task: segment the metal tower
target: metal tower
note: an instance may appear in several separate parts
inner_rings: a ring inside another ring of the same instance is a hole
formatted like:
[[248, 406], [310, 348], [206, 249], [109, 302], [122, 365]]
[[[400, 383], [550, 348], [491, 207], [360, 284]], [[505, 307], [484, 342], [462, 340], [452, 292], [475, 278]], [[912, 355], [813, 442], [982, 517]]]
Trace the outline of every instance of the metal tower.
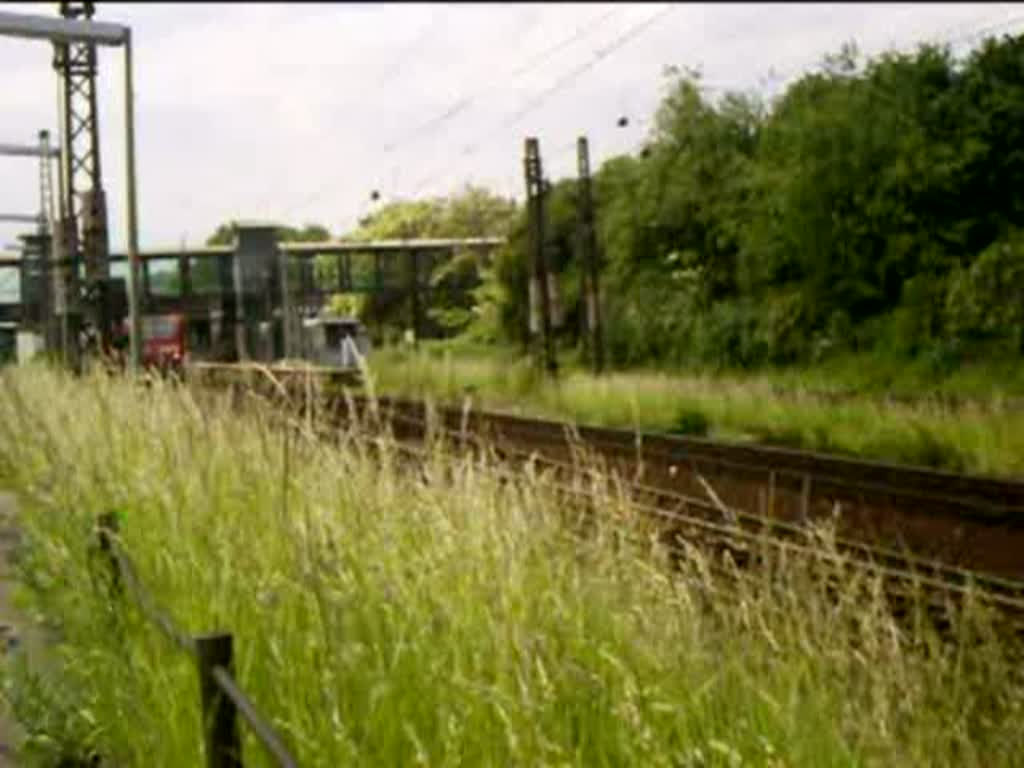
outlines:
[[[62, 252], [70, 257], [71, 265], [68, 276], [67, 311], [72, 316], [79, 316], [103, 348], [109, 348], [112, 332], [103, 310], [104, 287], [109, 274], [109, 246], [105, 194], [102, 186], [96, 82], [97, 62], [96, 44], [90, 42], [54, 43], [54, 66], [58, 73], [61, 85], [60, 121], [61, 125], [61, 174], [63, 199], [60, 206], [63, 216], [60, 229]], [[94, 14], [94, 2], [70, 2], [62, 0], [59, 11], [64, 18], [91, 20]], [[84, 276], [84, 285], [79, 288], [78, 279]]]

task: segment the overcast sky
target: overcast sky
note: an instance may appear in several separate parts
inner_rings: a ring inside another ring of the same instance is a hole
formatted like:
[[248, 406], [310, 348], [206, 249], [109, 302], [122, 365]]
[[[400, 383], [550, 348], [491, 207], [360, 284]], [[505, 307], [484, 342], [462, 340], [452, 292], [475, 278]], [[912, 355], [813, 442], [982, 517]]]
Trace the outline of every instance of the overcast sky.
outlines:
[[[970, 46], [981, 29], [1024, 30], [1024, 8], [1010, 4], [454, 4], [99, 4], [95, 18], [131, 25], [134, 37], [139, 215], [142, 248], [200, 242], [221, 222], [231, 218], [260, 218], [295, 224], [314, 220], [340, 233], [371, 210], [370, 191], [379, 188], [383, 200], [447, 193], [467, 182], [485, 184], [506, 195], [522, 196], [522, 142], [526, 135], [538, 136], [546, 173], [554, 178], [574, 172], [574, 137], [589, 135], [595, 168], [608, 156], [637, 146], [660, 97], [666, 65], [699, 67], [708, 85], [776, 91], [786, 80], [818, 65], [823, 56], [851, 39], [866, 53], [942, 40]], [[30, 143], [44, 126], [56, 134], [56, 80], [49, 43], [0, 38], [0, 142]], [[102, 163], [114, 250], [124, 248], [123, 56], [118, 48], [100, 51]], [[0, 212], [33, 212], [38, 209], [37, 166], [31, 159], [0, 157]], [[57, 3], [0, 3], [3, 11], [57, 16]], [[23, 226], [0, 224], [0, 247], [12, 243]], [[623, 113], [632, 120], [626, 129], [615, 126]]]

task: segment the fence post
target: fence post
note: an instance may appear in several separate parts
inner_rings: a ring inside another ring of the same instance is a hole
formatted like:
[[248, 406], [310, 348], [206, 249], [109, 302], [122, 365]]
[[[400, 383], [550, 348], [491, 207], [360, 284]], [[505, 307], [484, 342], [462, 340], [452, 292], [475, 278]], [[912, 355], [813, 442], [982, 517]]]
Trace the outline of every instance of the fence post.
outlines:
[[120, 594], [120, 569], [118, 561], [113, 551], [112, 537], [118, 530], [117, 517], [115, 513], [105, 513], [98, 516], [97, 521], [97, 533], [99, 550], [102, 556], [106, 558], [110, 565], [112, 590], [116, 594]]
[[233, 644], [231, 634], [223, 633], [194, 637], [200, 684], [205, 752], [207, 768], [242, 768], [241, 744], [235, 704], [219, 687], [213, 676], [213, 669], [218, 666], [233, 676]]

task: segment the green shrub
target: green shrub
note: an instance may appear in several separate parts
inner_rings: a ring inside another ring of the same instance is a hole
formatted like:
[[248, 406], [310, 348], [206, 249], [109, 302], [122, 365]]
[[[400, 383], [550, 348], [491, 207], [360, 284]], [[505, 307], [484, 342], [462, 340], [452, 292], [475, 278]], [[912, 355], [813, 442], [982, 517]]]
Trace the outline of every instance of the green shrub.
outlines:
[[707, 416], [703, 411], [690, 407], [684, 407], [678, 412], [673, 427], [670, 431], [674, 433], [691, 436], [702, 437], [706, 436], [710, 429], [710, 422]]

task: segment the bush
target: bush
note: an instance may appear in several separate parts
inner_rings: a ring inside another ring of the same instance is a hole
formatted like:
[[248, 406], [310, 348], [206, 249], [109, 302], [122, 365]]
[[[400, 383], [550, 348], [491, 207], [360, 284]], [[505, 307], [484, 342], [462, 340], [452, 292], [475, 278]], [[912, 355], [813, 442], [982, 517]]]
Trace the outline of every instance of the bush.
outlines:
[[951, 274], [945, 301], [945, 320], [951, 337], [969, 343], [997, 340], [1004, 342], [1018, 352], [1021, 348], [1021, 327], [1024, 322], [1024, 231], [1014, 230], [1004, 238], [997, 241], [984, 250], [968, 268], [958, 268]]
[[679, 412], [675, 420], [674, 427], [669, 431], [672, 433], [693, 436], [702, 437], [708, 434], [710, 427], [710, 421], [704, 412], [692, 407], [684, 407]]

